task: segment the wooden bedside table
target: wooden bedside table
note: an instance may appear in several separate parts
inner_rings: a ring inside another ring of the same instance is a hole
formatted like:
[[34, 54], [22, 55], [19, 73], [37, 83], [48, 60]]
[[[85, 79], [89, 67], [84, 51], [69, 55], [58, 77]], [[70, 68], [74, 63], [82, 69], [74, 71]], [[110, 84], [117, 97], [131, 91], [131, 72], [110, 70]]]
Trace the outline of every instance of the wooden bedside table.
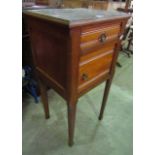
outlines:
[[73, 142], [74, 131], [76, 110], [76, 105], [79, 97], [105, 80], [106, 82], [105, 90], [101, 109], [99, 117], [99, 120], [101, 120], [112, 80], [114, 74], [116, 61], [118, 54], [120, 41], [120, 37], [122, 34], [127, 21], [130, 16], [125, 13], [114, 11], [103, 11], [87, 9], [43, 9], [39, 10], [34, 10], [24, 11], [24, 15], [26, 16], [29, 28], [31, 43], [33, 51], [33, 56], [36, 70], [39, 80], [42, 100], [45, 112], [45, 117], [49, 119], [49, 114], [48, 101], [46, 91], [46, 86], [50, 86], [67, 101], [68, 113], [68, 123], [69, 145], [72, 146]]

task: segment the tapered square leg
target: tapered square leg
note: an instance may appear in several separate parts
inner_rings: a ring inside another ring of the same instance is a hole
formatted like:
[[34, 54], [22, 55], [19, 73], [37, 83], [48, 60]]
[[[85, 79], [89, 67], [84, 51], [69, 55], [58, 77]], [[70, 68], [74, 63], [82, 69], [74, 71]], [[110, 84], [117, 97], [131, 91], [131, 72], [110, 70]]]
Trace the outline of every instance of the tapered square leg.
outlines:
[[45, 114], [45, 118], [48, 119], [50, 117], [49, 110], [48, 99], [47, 94], [47, 90], [45, 84], [40, 81], [39, 82], [40, 89], [41, 95], [41, 99], [42, 101]]
[[68, 136], [68, 142], [69, 146], [72, 146], [74, 143], [74, 130], [75, 126], [76, 112], [76, 104], [71, 104], [73, 105], [68, 104], [68, 134], [69, 138]]
[[104, 111], [105, 109], [106, 104], [109, 93], [110, 87], [111, 87], [112, 79], [113, 78], [109, 79], [106, 81], [105, 91], [104, 89], [104, 94], [103, 98], [100, 112], [99, 116], [99, 120], [102, 120]]

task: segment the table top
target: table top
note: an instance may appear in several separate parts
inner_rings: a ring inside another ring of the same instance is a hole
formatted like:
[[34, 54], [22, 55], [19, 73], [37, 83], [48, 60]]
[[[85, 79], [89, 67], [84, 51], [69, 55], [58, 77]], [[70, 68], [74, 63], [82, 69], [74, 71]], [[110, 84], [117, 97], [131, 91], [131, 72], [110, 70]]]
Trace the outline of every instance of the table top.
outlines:
[[122, 18], [126, 18], [130, 16], [129, 14], [117, 11], [107, 11], [99, 10], [89, 9], [81, 8], [77, 8], [75, 9], [46, 9], [28, 10], [24, 11], [24, 15], [25, 14], [41, 18], [49, 20], [60, 23], [65, 24], [72, 26], [73, 26], [79, 23], [79, 24], [83, 24], [89, 22], [102, 21], [115, 19]]

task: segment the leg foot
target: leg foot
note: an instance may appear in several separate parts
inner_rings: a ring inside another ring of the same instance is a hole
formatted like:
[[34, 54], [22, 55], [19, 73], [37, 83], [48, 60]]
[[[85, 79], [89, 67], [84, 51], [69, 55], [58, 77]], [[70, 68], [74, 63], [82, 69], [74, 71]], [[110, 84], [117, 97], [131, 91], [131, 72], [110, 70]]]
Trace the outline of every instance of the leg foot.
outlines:
[[122, 67], [122, 65], [118, 62], [115, 64], [119, 67]]
[[68, 144], [71, 148], [74, 144], [74, 142], [69, 142]]

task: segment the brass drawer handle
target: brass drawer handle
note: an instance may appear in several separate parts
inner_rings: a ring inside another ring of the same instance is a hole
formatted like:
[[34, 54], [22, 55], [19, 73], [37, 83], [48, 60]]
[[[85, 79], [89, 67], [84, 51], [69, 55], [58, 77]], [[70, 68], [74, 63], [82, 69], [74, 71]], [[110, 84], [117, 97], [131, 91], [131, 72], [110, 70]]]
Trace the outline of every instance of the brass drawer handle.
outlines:
[[87, 81], [88, 79], [88, 75], [85, 73], [83, 73], [82, 76], [82, 80]]
[[103, 34], [101, 34], [99, 38], [99, 40], [102, 44], [103, 43], [105, 42], [107, 37], [105, 33]]

